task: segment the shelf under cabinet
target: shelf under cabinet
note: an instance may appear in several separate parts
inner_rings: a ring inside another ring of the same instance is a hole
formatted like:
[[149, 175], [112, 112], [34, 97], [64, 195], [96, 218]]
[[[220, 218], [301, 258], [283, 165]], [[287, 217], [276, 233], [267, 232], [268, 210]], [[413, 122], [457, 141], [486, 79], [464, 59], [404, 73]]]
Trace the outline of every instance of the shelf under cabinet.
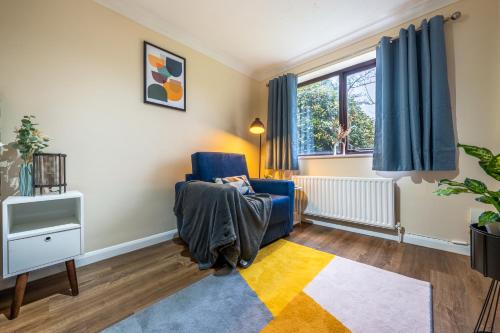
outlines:
[[65, 218], [50, 220], [40, 221], [18, 224], [13, 225], [7, 237], [8, 240], [12, 240], [36, 236], [45, 234], [50, 233], [76, 229], [80, 228], [81, 226], [77, 219], [73, 217], [74, 218]]

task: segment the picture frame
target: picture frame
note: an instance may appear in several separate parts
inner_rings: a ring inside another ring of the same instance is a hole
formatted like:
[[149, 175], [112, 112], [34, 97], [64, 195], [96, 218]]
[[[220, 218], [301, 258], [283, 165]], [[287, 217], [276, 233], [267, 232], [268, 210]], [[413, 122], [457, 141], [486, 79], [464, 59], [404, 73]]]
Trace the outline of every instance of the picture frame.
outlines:
[[155, 105], [186, 112], [186, 59], [181, 56], [148, 42], [144, 40], [144, 57], [143, 61], [144, 79], [144, 103]]

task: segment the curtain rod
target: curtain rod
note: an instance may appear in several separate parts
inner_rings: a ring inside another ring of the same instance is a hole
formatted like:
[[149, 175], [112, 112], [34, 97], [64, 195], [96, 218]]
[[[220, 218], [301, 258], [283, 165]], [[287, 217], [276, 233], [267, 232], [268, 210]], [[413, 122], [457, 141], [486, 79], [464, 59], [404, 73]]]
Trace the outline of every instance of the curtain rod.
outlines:
[[[298, 73], [297, 74], [298, 76], [306, 74], [312, 72], [316, 70], [342, 61], [364, 53], [367, 51], [371, 50], [378, 46], [379, 42], [377, 43], [356, 51], [355, 53], [336, 59], [334, 61], [323, 64]], [[456, 11], [449, 16], [444, 18], [444, 22], [455, 21], [459, 19], [462, 15], [461, 11]], [[399, 35], [391, 38], [391, 42], [392, 41], [399, 39]], [[422, 30], [419, 27], [416, 31]], [[267, 82], [266, 84], [267, 88], [269, 85]]]

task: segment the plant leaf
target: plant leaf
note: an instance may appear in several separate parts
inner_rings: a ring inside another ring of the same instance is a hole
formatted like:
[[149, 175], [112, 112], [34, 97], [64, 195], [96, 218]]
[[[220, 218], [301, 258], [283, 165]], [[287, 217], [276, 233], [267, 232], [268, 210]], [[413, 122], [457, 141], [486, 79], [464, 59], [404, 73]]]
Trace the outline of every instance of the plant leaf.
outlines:
[[442, 179], [441, 181], [440, 179], [438, 186], [446, 185], [453, 186], [462, 187], [466, 187], [465, 184], [459, 182], [453, 181], [446, 179]]
[[498, 154], [492, 158], [486, 165], [486, 166], [482, 168], [484, 169], [487, 174], [494, 178], [498, 181], [500, 181], [500, 154]]
[[479, 226], [484, 226], [484, 225], [496, 222], [500, 222], [500, 215], [497, 213], [490, 211], [485, 211], [487, 212], [483, 212], [479, 217], [478, 227]]
[[29, 115], [24, 115], [21, 120], [21, 126], [15, 130], [16, 136], [16, 147], [21, 154], [22, 159], [26, 161], [30, 160], [33, 153], [39, 152], [48, 146], [47, 142], [49, 141], [49, 138], [44, 136], [36, 127], [38, 124], [34, 123], [35, 116]]
[[475, 198], [476, 201], [487, 204], [494, 204], [494, 202], [495, 202], [493, 198], [485, 195]]
[[446, 188], [441, 188], [437, 189], [434, 193], [439, 196], [448, 196], [456, 194], [465, 193], [469, 192], [469, 190], [465, 188], [448, 187]]
[[490, 150], [486, 148], [468, 145], [458, 144], [458, 147], [460, 147], [464, 149], [465, 153], [466, 153], [471, 156], [473, 156], [481, 160], [482, 161], [488, 161], [488, 162], [493, 158], [493, 154]]
[[482, 182], [474, 179], [466, 178], [464, 182], [464, 185], [471, 191], [478, 194], [482, 194], [486, 192], [488, 190], [487, 189], [486, 185]]

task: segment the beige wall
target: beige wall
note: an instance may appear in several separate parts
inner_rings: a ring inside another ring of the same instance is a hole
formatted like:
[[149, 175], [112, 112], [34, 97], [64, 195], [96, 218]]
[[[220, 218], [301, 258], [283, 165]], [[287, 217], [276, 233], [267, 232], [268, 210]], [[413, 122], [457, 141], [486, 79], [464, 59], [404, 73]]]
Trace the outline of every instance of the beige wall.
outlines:
[[[172, 212], [174, 183], [190, 170], [189, 154], [203, 150], [235, 151], [246, 153], [252, 175], [256, 173], [256, 138], [248, 136], [247, 125], [255, 115], [266, 119], [267, 91], [263, 82], [259, 83], [179, 43], [151, 31], [89, 0], [73, 1], [3, 1], [0, 6], [0, 129], [2, 143], [13, 140], [12, 130], [24, 113], [36, 115], [43, 131], [53, 138], [49, 151], [68, 153], [68, 177], [71, 188], [80, 190], [86, 194], [86, 251], [92, 250], [173, 229], [176, 223]], [[465, 0], [436, 12], [446, 15], [460, 9], [464, 15], [460, 21], [446, 25], [450, 80], [458, 137], [461, 142], [488, 146], [500, 151], [500, 131], [494, 129], [500, 122], [500, 47], [496, 31], [500, 33], [500, 6], [498, 0]], [[436, 187], [435, 180], [445, 176], [461, 178], [466, 176], [486, 179], [473, 160], [460, 154], [459, 173], [377, 174], [371, 171], [371, 158], [311, 159], [301, 161], [301, 173], [311, 175], [374, 176], [395, 177], [400, 195], [400, 220], [408, 232], [450, 240], [467, 240], [468, 208], [476, 206], [471, 197], [437, 198], [431, 193]], [[152, 42], [187, 58], [187, 113], [142, 104], [142, 40]], [[342, 58], [377, 42], [378, 35], [290, 70], [299, 72]], [[12, 167], [6, 184], [4, 177], [2, 195], [10, 194], [9, 185], [17, 171]], [[2, 155], [3, 166], [13, 150]], [[383, 33], [387, 35], [398, 34], [396, 28]]]
[[[461, 11], [463, 16], [459, 21], [446, 24], [446, 32], [450, 86], [458, 139], [463, 143], [486, 146], [498, 152], [500, 151], [500, 79], [499, 40], [500, 0], [464, 0], [425, 16], [440, 14], [447, 16], [457, 10]], [[474, 202], [472, 196], [464, 196], [448, 198], [438, 198], [431, 193], [436, 189], [436, 180], [445, 177], [455, 177], [460, 180], [467, 176], [480, 178], [493, 185], [480, 169], [475, 161], [460, 153], [459, 164], [459, 172], [376, 173], [371, 170], [372, 158], [304, 159], [300, 161], [300, 173], [306, 175], [321, 175], [367, 177], [391, 177], [397, 180], [400, 221], [407, 232], [447, 240], [457, 240], [468, 241], [469, 207], [486, 207]], [[287, 71], [294, 73], [299, 73], [357, 52], [377, 43], [382, 35], [397, 36], [398, 27]], [[267, 92], [262, 81], [260, 91], [265, 95], [260, 98], [261, 106], [264, 110]], [[411, 22], [419, 24], [421, 17]], [[265, 112], [260, 115], [265, 118]]]
[[[179, 43], [151, 31], [89, 0], [69, 1], [61, 0], [33, 1], [12, 1], [0, 3], [0, 128], [2, 142], [11, 142], [14, 136], [12, 132], [24, 114], [32, 114], [36, 116], [42, 130], [52, 138], [49, 152], [64, 152], [68, 154], [68, 179], [71, 189], [81, 190], [86, 195], [86, 250], [90, 251], [123, 242], [174, 229], [175, 221], [172, 211], [174, 200], [174, 184], [190, 171], [190, 154], [197, 151], [224, 151], [247, 153], [251, 173], [256, 174], [256, 138], [248, 135], [251, 112], [255, 107], [252, 96], [256, 96], [257, 82]], [[187, 113], [142, 103], [143, 68], [142, 57], [144, 39], [187, 58]], [[16, 168], [12, 167], [7, 182], [15, 181]], [[12, 192], [4, 179], [2, 195]], [[3, 174], [9, 152], [2, 156]]]

